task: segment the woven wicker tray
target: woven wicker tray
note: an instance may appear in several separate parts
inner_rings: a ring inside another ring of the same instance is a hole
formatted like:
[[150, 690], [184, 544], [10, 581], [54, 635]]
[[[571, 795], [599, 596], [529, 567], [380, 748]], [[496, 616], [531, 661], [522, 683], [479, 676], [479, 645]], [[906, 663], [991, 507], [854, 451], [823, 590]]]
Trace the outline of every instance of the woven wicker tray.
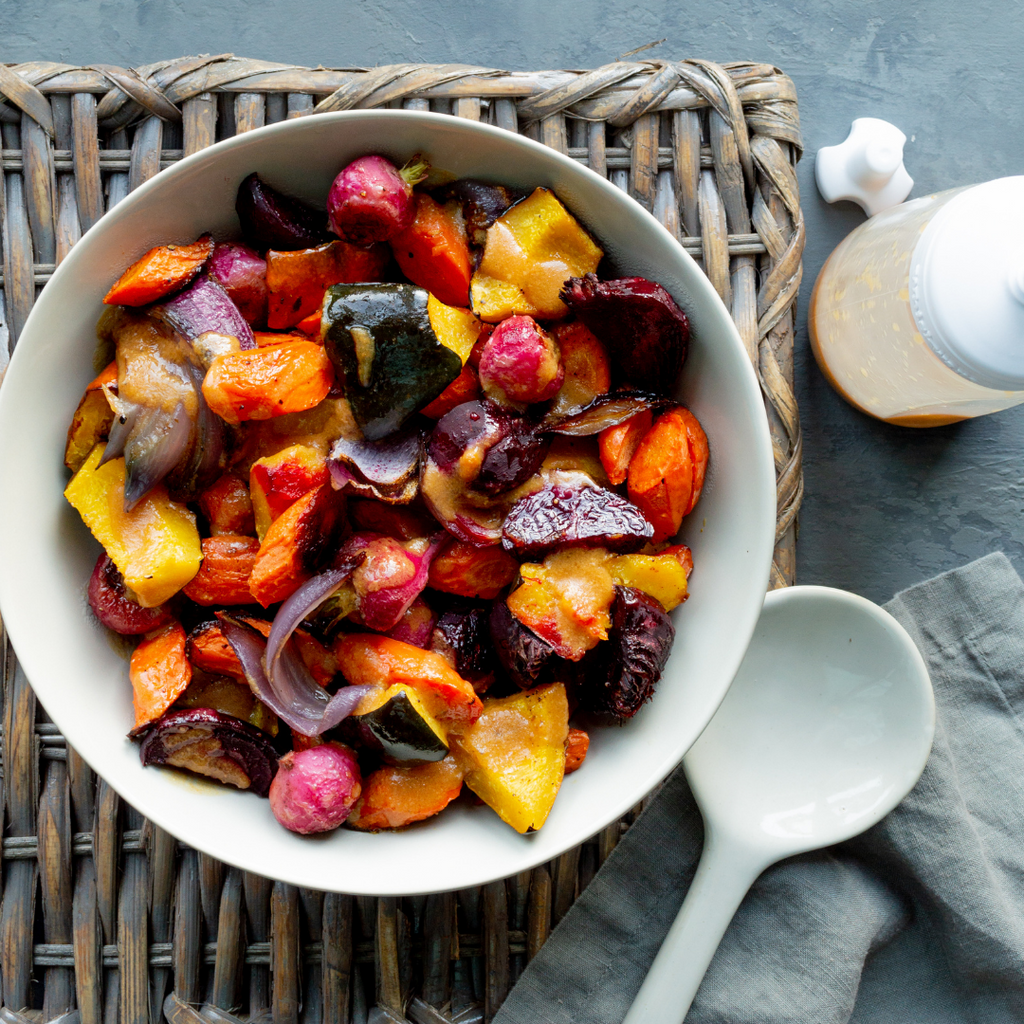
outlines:
[[[511, 73], [464, 65], [398, 65], [366, 69], [310, 69], [223, 56], [179, 59], [133, 70], [108, 66], [76, 67], [42, 62], [0, 67], [3, 264], [0, 297], [0, 370], [4, 367], [38, 291], [81, 233], [131, 190], [174, 161], [223, 138], [280, 120], [327, 111], [385, 106], [440, 111], [521, 132], [585, 163], [648, 207], [697, 259], [730, 309], [762, 383], [774, 444], [778, 486], [778, 524], [772, 587], [794, 581], [794, 521], [802, 493], [800, 428], [792, 386], [794, 306], [800, 281], [804, 231], [794, 168], [801, 146], [795, 89], [788, 78], [771, 65], [625, 60], [586, 72]], [[549, 865], [480, 888], [426, 897], [352, 897], [300, 889], [239, 871], [182, 846], [127, 805], [89, 769], [46, 718], [6, 642], [3, 648], [3, 897], [0, 912], [1, 1022], [50, 1021], [75, 1011], [66, 1024], [122, 1024], [260, 1021], [344, 1024], [383, 1021], [435, 1024], [489, 1020], [528, 961], [587, 884], [639, 809]]]

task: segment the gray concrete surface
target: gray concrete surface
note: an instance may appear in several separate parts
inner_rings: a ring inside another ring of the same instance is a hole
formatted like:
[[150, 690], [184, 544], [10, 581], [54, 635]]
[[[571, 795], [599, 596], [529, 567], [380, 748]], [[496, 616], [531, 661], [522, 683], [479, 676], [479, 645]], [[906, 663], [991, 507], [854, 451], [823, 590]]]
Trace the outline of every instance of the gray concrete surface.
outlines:
[[[641, 6], [614, 0], [493, 0], [487, 4], [441, 0], [269, 2], [265, 0], [0, 0], [0, 61], [39, 59], [134, 64], [190, 53], [225, 51], [284, 62], [346, 66], [409, 61], [464, 61], [513, 69], [592, 67], [653, 40], [667, 39], [652, 55], [771, 61], [786, 71], [797, 83], [807, 152], [799, 174], [808, 231], [802, 306], [825, 256], [863, 217], [855, 206], [828, 207], [813, 186], [813, 153], [844, 138], [853, 117], [869, 115], [890, 119], [908, 134], [906, 164], [916, 180], [914, 195], [1024, 171], [1024, 92], [1019, 88], [1024, 18], [1021, 0], [923, 0], [756, 0], [652, 1]], [[1002, 548], [1024, 573], [1024, 472], [1024, 408], [950, 427], [917, 432], [887, 426], [856, 413], [831, 391], [809, 355], [802, 307], [797, 373], [805, 437], [807, 491], [798, 546], [799, 581], [845, 587], [877, 600], [936, 572]]]

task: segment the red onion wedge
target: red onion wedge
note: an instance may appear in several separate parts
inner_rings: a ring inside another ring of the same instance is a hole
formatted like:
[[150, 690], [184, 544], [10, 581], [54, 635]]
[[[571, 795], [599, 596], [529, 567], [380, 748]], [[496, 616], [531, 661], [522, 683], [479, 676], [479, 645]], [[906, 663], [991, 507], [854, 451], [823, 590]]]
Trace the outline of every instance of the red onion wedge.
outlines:
[[267, 646], [258, 631], [222, 612], [218, 612], [224, 636], [238, 658], [250, 687], [255, 695], [293, 729], [307, 736], [318, 736], [335, 726], [355, 710], [370, 686], [343, 686], [333, 697], [315, 682], [291, 643], [287, 642], [280, 648], [278, 658], [283, 670], [276, 674], [281, 685], [279, 689], [271, 685], [263, 666]]
[[567, 436], [578, 437], [595, 435], [608, 428], [625, 422], [640, 413], [649, 410], [659, 410], [673, 404], [673, 400], [650, 392], [632, 390], [612, 392], [596, 396], [589, 404], [569, 415], [553, 417], [549, 415], [542, 423], [540, 429]]
[[415, 428], [406, 428], [379, 441], [353, 440], [343, 437], [335, 441], [328, 464], [335, 489], [392, 504], [405, 504], [413, 500], [419, 488], [418, 473], [423, 434]]
[[226, 291], [216, 280], [205, 274], [198, 278], [188, 287], [169, 300], [150, 309], [152, 315], [165, 322], [190, 341], [206, 333], [214, 333], [237, 338], [242, 350], [257, 348], [252, 329]]
[[131, 511], [142, 498], [171, 472], [186, 452], [192, 431], [192, 423], [183, 404], [179, 401], [171, 413], [159, 408], [145, 411], [137, 421], [124, 449], [126, 476], [124, 491], [124, 507], [126, 512]]

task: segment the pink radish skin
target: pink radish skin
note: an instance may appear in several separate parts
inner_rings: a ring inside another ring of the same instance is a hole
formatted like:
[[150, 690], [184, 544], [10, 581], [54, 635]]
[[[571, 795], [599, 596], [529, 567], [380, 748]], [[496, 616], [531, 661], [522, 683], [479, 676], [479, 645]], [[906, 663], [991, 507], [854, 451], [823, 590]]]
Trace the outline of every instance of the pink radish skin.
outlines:
[[412, 184], [407, 179], [407, 175], [382, 156], [368, 155], [357, 159], [345, 167], [335, 179], [330, 190], [327, 203], [330, 229], [341, 238], [355, 245], [367, 246], [375, 242], [387, 241], [408, 227], [415, 216]]
[[355, 755], [351, 749], [339, 743], [329, 742], [305, 750], [288, 752], [281, 759], [269, 792], [270, 807], [277, 821], [288, 830], [303, 834], [312, 834], [330, 831], [340, 826], [346, 819], [361, 793], [361, 774]]
[[558, 391], [564, 379], [564, 373], [557, 342], [529, 316], [517, 315], [506, 319], [497, 326], [485, 343], [481, 355], [479, 369], [481, 385], [488, 397], [500, 404], [541, 402], [553, 397]]
[[267, 307], [266, 262], [259, 254], [244, 244], [217, 242], [210, 263], [210, 273], [221, 285], [238, 308], [245, 320], [250, 324], [260, 323], [265, 320]]

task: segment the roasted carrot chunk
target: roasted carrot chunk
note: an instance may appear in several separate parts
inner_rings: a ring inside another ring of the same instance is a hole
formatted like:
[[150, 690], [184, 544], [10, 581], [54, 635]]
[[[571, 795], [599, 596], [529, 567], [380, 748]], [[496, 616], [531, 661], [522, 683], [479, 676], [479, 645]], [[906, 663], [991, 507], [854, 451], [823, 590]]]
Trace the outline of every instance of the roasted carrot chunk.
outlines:
[[561, 360], [565, 373], [561, 388], [555, 399], [554, 411], [560, 412], [586, 405], [598, 395], [608, 392], [611, 386], [611, 367], [605, 347], [597, 337], [580, 321], [554, 326], [553, 333], [559, 347]]
[[421, 410], [422, 414], [432, 419], [439, 419], [457, 406], [478, 398], [480, 394], [479, 380], [477, 374], [473, 368], [467, 364], [463, 366], [459, 376], [435, 399]]
[[259, 541], [252, 537], [225, 535], [202, 539], [203, 560], [198, 572], [183, 589], [183, 593], [194, 602], [203, 606], [251, 604], [253, 599], [249, 589], [249, 580], [260, 546]]
[[500, 547], [494, 546], [480, 548], [460, 540], [453, 540], [433, 560], [429, 569], [428, 585], [433, 589], [466, 597], [475, 597], [489, 600], [497, 597], [499, 593], [515, 579], [519, 569], [518, 563]]
[[190, 245], [166, 245], [153, 248], [128, 268], [108, 292], [103, 301], [107, 304], [137, 307], [151, 303], [185, 286], [197, 275], [212, 253], [214, 245], [212, 237], [206, 234]]
[[313, 338], [320, 339], [322, 320], [322, 304], [313, 312], [298, 322], [295, 326], [297, 330]]
[[176, 621], [145, 635], [130, 658], [129, 677], [133, 688], [135, 715], [134, 733], [160, 718], [185, 691], [191, 681], [192, 669], [186, 655], [186, 634], [180, 623]]
[[[678, 406], [661, 414], [641, 441], [629, 466], [628, 479], [629, 496], [655, 528], [654, 542], [666, 540], [677, 532], [684, 516], [693, 508], [696, 475], [690, 434], [696, 430], [703, 432], [689, 411]], [[703, 459], [706, 466], [706, 439], [704, 439]]]
[[264, 607], [285, 599], [316, 572], [323, 557], [332, 550], [341, 515], [342, 500], [329, 484], [325, 484], [300, 498], [270, 525], [260, 547], [250, 576], [249, 587], [252, 596]]
[[388, 261], [387, 246], [379, 245], [361, 248], [339, 239], [313, 248], [294, 251], [272, 251], [267, 252], [268, 326], [273, 330], [292, 327], [298, 324], [321, 306], [327, 288], [334, 284], [379, 281]]
[[612, 485], [616, 486], [626, 481], [630, 463], [641, 441], [652, 426], [653, 416], [651, 410], [645, 410], [624, 422], [601, 431], [598, 438], [601, 462]]
[[325, 457], [315, 449], [302, 445], [291, 445], [272, 455], [255, 461], [250, 470], [250, 493], [255, 515], [255, 525], [258, 536], [263, 539], [272, 522], [299, 498], [327, 482], [329, 475]]
[[586, 757], [589, 747], [589, 735], [585, 730], [569, 727], [565, 751], [565, 773], [567, 774], [578, 769]]
[[248, 489], [243, 481], [232, 473], [226, 473], [199, 495], [198, 502], [201, 511], [208, 521], [211, 535], [216, 536], [224, 534], [251, 536], [255, 530], [253, 508]]
[[383, 767], [373, 772], [363, 780], [362, 792], [346, 824], [356, 829], [374, 831], [386, 828], [398, 828], [437, 814], [459, 795], [462, 787], [463, 771], [453, 755], [448, 755], [443, 760], [409, 768]]
[[680, 408], [679, 413], [685, 424], [687, 437], [693, 468], [693, 486], [690, 500], [684, 514], [689, 514], [699, 500], [702, 490], [709, 458], [709, 448], [706, 435], [696, 417], [687, 408]]
[[473, 269], [465, 227], [447, 210], [426, 194], [421, 193], [416, 196], [416, 212], [412, 224], [390, 241], [396, 260], [404, 274], [415, 284], [425, 288], [442, 302], [450, 306], [465, 307], [469, 306], [469, 289]]
[[334, 381], [333, 368], [321, 345], [308, 341], [292, 341], [277, 345], [224, 354], [215, 358], [207, 372], [203, 384], [203, 394], [210, 408], [228, 423], [235, 424], [249, 420], [263, 420], [313, 408], [325, 399]]

